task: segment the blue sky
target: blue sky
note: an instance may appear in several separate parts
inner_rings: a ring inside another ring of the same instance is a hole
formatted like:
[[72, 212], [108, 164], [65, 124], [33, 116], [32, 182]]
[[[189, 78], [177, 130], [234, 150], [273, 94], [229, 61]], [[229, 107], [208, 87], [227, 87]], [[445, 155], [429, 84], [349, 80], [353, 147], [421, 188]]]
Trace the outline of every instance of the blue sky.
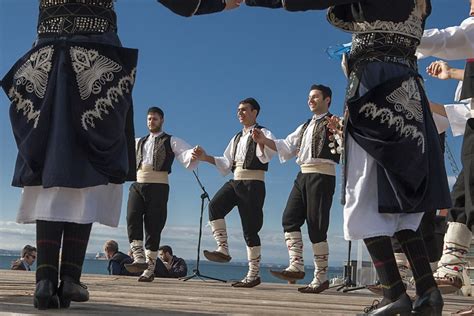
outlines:
[[[331, 86], [333, 93], [331, 112], [341, 115], [346, 82], [337, 61], [328, 59], [325, 50], [328, 46], [349, 42], [351, 36], [327, 24], [324, 11], [294, 13], [278, 10], [243, 7], [236, 10], [210, 15], [185, 18], [175, 15], [154, 0], [117, 0], [116, 5], [120, 37], [124, 46], [139, 49], [137, 80], [134, 90], [136, 136], [146, 135], [146, 109], [152, 105], [160, 106], [165, 112], [165, 130], [193, 145], [200, 144], [211, 154], [221, 155], [230, 139], [241, 128], [235, 116], [238, 101], [250, 96], [256, 97], [262, 107], [258, 122], [267, 127], [279, 138], [284, 138], [311, 115], [306, 104], [308, 89], [313, 82]], [[0, 92], [0, 249], [19, 249], [26, 243], [34, 243], [34, 226], [14, 224], [21, 190], [10, 186], [17, 151], [8, 117], [9, 100]], [[172, 173], [167, 225], [162, 235], [162, 242], [172, 244], [177, 254], [185, 258], [194, 258], [199, 220], [200, 192], [192, 174], [175, 162]], [[287, 262], [287, 256], [281, 225], [281, 215], [298, 169], [293, 160], [283, 165], [275, 158], [266, 177], [267, 195], [264, 210], [264, 226], [261, 232], [264, 262]], [[0, 76], [4, 75], [13, 63], [31, 47], [35, 37], [38, 0], [0, 0]], [[468, 15], [468, 0], [432, 0], [433, 12], [427, 23], [427, 27], [445, 27], [458, 24]], [[346, 252], [346, 244], [342, 237], [342, 208], [340, 204], [340, 181], [339, 177], [331, 214], [329, 237], [331, 252], [330, 261], [331, 265], [341, 265]], [[99, 251], [104, 241], [110, 238], [117, 239], [122, 248], [126, 249], [126, 204], [128, 187], [126, 183], [119, 229], [112, 229], [95, 224], [88, 251], [93, 252]], [[227, 218], [229, 228], [231, 253], [236, 260], [244, 260], [246, 256], [238, 213], [235, 209]], [[456, 82], [437, 81], [424, 75], [429, 99], [442, 103], [452, 103]], [[198, 171], [202, 181], [211, 197], [229, 177], [221, 177], [213, 166], [201, 164]], [[448, 141], [458, 164], [461, 139], [448, 135]], [[203, 247], [214, 247], [209, 228], [204, 227]], [[306, 236], [305, 258], [311, 263], [309, 240]], [[420, 61], [420, 69], [424, 69], [432, 59]], [[454, 66], [464, 67], [462, 60]], [[448, 163], [447, 172], [453, 175]]]

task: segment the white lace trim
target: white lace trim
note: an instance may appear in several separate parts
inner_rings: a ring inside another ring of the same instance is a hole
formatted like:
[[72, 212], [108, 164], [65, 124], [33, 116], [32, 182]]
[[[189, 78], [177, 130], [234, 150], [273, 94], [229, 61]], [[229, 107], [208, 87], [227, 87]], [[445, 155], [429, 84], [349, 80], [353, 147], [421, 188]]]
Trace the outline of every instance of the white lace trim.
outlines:
[[420, 145], [423, 154], [425, 151], [425, 140], [424, 136], [415, 125], [405, 124], [403, 116], [394, 115], [393, 111], [385, 108], [379, 109], [376, 104], [370, 102], [363, 105], [359, 111], [359, 113], [364, 113], [366, 117], [371, 117], [372, 121], [379, 117], [380, 123], [386, 123], [390, 129], [394, 125], [396, 130], [402, 137], [407, 138], [411, 137], [413, 140], [417, 139], [417, 144], [420, 148]]
[[89, 49], [76, 46], [70, 48], [70, 54], [73, 68], [76, 73], [76, 78], [79, 89], [81, 99], [86, 100], [91, 94], [100, 94], [102, 87], [106, 82], [110, 82], [114, 80], [114, 72], [118, 72], [122, 70], [122, 66], [110, 59], [99, 54], [97, 50]]
[[24, 99], [22, 95], [13, 87], [9, 90], [9, 92], [8, 96], [9, 96], [13, 103], [16, 103], [16, 108], [17, 112], [22, 111], [23, 111], [23, 115], [26, 116], [27, 122], [31, 121], [29, 120], [34, 120], [33, 128], [37, 127], [40, 115], [40, 110], [36, 111], [34, 110], [34, 106], [32, 101], [28, 99]]
[[52, 68], [52, 58], [54, 51], [53, 46], [49, 45], [42, 48], [32, 54], [29, 58], [16, 72], [13, 77], [16, 82], [16, 85], [26, 85], [26, 92], [33, 93], [40, 98], [44, 98], [48, 81], [49, 73]]
[[423, 16], [421, 11], [415, 3], [414, 8], [407, 19], [407, 20], [400, 22], [386, 21], [378, 20], [371, 22], [364, 21], [360, 22], [345, 21], [336, 17], [336, 16], [331, 9], [328, 13], [328, 19], [331, 24], [341, 29], [355, 33], [380, 32], [385, 32], [396, 33], [421, 39], [423, 32]]
[[402, 82], [401, 86], [395, 90], [389, 95], [386, 98], [387, 101], [394, 104], [394, 108], [397, 112], [401, 112], [405, 115], [406, 119], [410, 120], [414, 119], [419, 122], [423, 122], [423, 113], [421, 103], [421, 98], [415, 78], [412, 77], [406, 81]]
[[129, 76], [125, 76], [119, 80], [117, 87], [112, 87], [106, 92], [106, 97], [97, 99], [95, 103], [94, 109], [90, 110], [84, 112], [81, 117], [81, 122], [82, 126], [86, 131], [90, 127], [95, 129], [95, 120], [98, 119], [103, 120], [103, 114], [109, 114], [109, 109], [114, 109], [114, 103], [118, 102], [118, 98], [124, 96], [124, 93], [130, 93], [131, 91], [130, 87], [134, 83], [136, 71], [135, 67], [131, 72]]

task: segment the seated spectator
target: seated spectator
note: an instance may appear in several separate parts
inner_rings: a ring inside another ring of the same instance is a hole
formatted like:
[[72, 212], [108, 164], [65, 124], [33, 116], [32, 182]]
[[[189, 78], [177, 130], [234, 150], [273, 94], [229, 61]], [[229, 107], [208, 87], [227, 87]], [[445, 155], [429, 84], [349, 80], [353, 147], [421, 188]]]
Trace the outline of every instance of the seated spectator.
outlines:
[[106, 256], [109, 261], [108, 268], [109, 275], [119, 275], [136, 276], [140, 274], [134, 274], [127, 271], [124, 266], [126, 264], [132, 263], [133, 259], [129, 256], [123, 253], [118, 250], [118, 243], [113, 240], [108, 240], [104, 245], [104, 252]]
[[157, 260], [155, 268], [155, 277], [172, 278], [178, 278], [186, 276], [187, 272], [187, 266], [184, 260], [173, 255], [172, 247], [166, 245], [160, 247], [159, 250], [158, 255], [161, 260]]
[[11, 266], [11, 270], [16, 270], [31, 271], [31, 265], [35, 262], [37, 254], [37, 252], [36, 248], [30, 245], [25, 245], [22, 250], [21, 254], [21, 258], [16, 260], [12, 262]]

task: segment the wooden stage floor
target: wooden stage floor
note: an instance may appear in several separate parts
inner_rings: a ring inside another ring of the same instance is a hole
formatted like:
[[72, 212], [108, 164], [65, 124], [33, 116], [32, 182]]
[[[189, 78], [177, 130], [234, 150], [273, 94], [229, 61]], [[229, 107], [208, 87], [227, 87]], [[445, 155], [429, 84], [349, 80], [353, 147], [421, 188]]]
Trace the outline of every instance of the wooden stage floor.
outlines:
[[[365, 290], [344, 294], [331, 289], [321, 294], [302, 294], [297, 291], [297, 285], [265, 283], [251, 289], [232, 288], [229, 283], [219, 283], [212, 281], [204, 282], [196, 278], [185, 282], [174, 279], [156, 279], [151, 283], [138, 283], [135, 277], [121, 277], [101, 275], [84, 275], [81, 280], [88, 285], [91, 298], [87, 303], [72, 303], [68, 310], [56, 310], [38, 311], [32, 307], [35, 272], [0, 270], [0, 314], [5, 315], [32, 314], [55, 315], [65, 314], [70, 315], [149, 315], [153, 314], [170, 315], [228, 314], [241, 315], [249, 314], [268, 315], [304, 315], [308, 314], [335, 315], [355, 315], [362, 312], [364, 307], [371, 304], [376, 297]], [[474, 304], [474, 298], [449, 295], [445, 297], [444, 314], [448, 315], [466, 306]]]

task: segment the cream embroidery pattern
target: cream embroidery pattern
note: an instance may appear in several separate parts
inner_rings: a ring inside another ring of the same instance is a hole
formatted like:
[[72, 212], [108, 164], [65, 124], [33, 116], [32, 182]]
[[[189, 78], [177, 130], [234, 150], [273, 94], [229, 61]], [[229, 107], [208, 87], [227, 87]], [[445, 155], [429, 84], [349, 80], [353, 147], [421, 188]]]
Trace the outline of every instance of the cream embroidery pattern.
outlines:
[[48, 82], [49, 73], [52, 67], [52, 59], [54, 50], [52, 45], [49, 45], [42, 48], [32, 54], [29, 58], [16, 72], [13, 78], [17, 86], [25, 85], [26, 91], [30, 93], [34, 92], [36, 96], [42, 99], [45, 95]]
[[76, 46], [70, 48], [70, 54], [73, 68], [76, 74], [76, 78], [79, 89], [80, 96], [82, 100], [86, 100], [92, 94], [97, 94], [101, 92], [103, 86], [106, 82], [110, 82], [114, 80], [114, 73], [121, 71], [122, 69], [121, 65], [110, 59], [100, 54], [95, 50]]
[[376, 104], [370, 102], [363, 105], [359, 111], [359, 113], [364, 113], [365, 117], [369, 117], [373, 120], [379, 117], [380, 123], [387, 124], [390, 129], [393, 125], [396, 130], [401, 136], [406, 138], [411, 137], [411, 139], [417, 140], [417, 145], [422, 147], [421, 148], [423, 154], [425, 151], [425, 140], [424, 135], [420, 132], [416, 126], [404, 123], [404, 117], [395, 115], [390, 109], [383, 108], [379, 109]]
[[412, 76], [411, 78], [406, 81], [402, 82], [401, 86], [394, 91], [386, 97], [387, 101], [393, 104], [396, 111], [399, 112], [404, 113], [406, 119], [410, 120], [414, 119], [419, 122], [423, 122], [423, 113], [421, 105], [421, 98], [416, 81]]
[[16, 108], [17, 112], [18, 112], [22, 111], [24, 116], [26, 116], [27, 122], [31, 121], [29, 120], [34, 120], [33, 128], [37, 127], [40, 115], [40, 111], [35, 111], [34, 106], [32, 101], [28, 99], [23, 99], [23, 96], [14, 88], [16, 87], [12, 87], [9, 91], [8, 97], [13, 101], [11, 102], [16, 104]]
[[134, 68], [129, 76], [125, 76], [120, 79], [116, 87], [111, 87], [107, 92], [105, 97], [96, 100], [94, 109], [86, 111], [82, 114], [81, 119], [81, 123], [83, 128], [87, 131], [89, 127], [95, 128], [95, 120], [98, 119], [103, 120], [103, 115], [109, 114], [109, 110], [114, 109], [114, 103], [117, 103], [119, 101], [119, 97], [123, 97], [125, 93], [130, 93], [135, 80], [136, 68]]
[[336, 15], [330, 10], [327, 17], [330, 23], [336, 27], [345, 30], [357, 33], [374, 32], [386, 32], [397, 33], [421, 39], [423, 32], [422, 21], [423, 21], [421, 12], [416, 3], [414, 8], [406, 21], [398, 22], [377, 20], [372, 22], [365, 21], [361, 22], [344, 21], [336, 17]]

